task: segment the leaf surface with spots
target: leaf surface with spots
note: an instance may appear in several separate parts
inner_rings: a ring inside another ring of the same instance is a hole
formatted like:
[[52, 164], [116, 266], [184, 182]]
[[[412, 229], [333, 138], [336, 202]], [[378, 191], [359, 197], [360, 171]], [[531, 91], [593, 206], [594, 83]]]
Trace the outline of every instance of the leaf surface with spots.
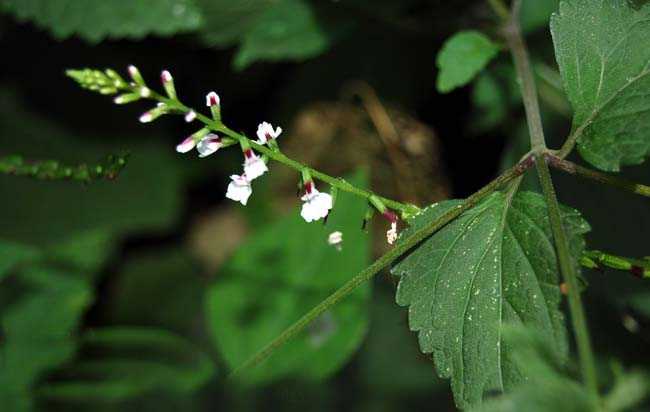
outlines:
[[[554, 346], [554, 350], [562, 356], [566, 355], [567, 347], [565, 325], [559, 306], [561, 299], [556, 258], [545, 203], [540, 195], [530, 192], [523, 192], [513, 196], [497, 191], [481, 203], [440, 230], [393, 267], [392, 273], [400, 277], [396, 298], [398, 304], [409, 307], [409, 325], [412, 331], [417, 331], [421, 350], [431, 354], [440, 377], [451, 378], [451, 384], [457, 405], [462, 408], [480, 403], [485, 392], [493, 390], [507, 390], [524, 378], [524, 374], [512, 361], [510, 348], [503, 344], [500, 331], [503, 323], [521, 324], [535, 329]], [[579, 256], [584, 246], [582, 235], [590, 228], [575, 209], [563, 208], [563, 221], [569, 234], [573, 256]], [[431, 206], [413, 220], [410, 228], [403, 233], [404, 238], [461, 203], [456, 199]]]
[[560, 11], [552, 16], [551, 25], [556, 57], [563, 80], [565, 90], [574, 110], [573, 135], [577, 140], [579, 152], [583, 158], [596, 167], [608, 171], [618, 171], [621, 166], [640, 164], [650, 153], [650, 48], [647, 43], [650, 36], [650, 4], [646, 4], [635, 10], [624, 0], [565, 0], [560, 3]]

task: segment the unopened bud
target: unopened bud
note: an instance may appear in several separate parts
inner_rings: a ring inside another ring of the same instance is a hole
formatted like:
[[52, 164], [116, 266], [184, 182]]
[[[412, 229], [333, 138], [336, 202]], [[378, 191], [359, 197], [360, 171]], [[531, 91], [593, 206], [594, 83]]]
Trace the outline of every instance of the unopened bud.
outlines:
[[177, 98], [174, 83], [173, 78], [169, 71], [165, 70], [161, 72], [161, 81], [166, 92], [169, 98], [174, 99], [174, 100]]

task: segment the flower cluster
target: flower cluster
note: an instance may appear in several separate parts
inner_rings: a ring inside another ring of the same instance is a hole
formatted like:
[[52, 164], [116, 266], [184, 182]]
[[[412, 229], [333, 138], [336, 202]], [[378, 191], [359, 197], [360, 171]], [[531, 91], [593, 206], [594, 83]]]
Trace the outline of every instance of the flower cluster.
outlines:
[[[160, 79], [166, 95], [159, 94], [148, 87], [136, 66], [129, 66], [128, 71], [131, 81], [127, 82], [114, 71], [109, 69], [103, 71], [87, 69], [81, 70], [68, 70], [67, 74], [74, 79], [83, 87], [104, 94], [118, 94], [113, 101], [117, 104], [125, 104], [143, 99], [157, 100], [157, 105], [141, 115], [139, 119], [141, 123], [149, 123], [166, 114], [182, 114], [187, 123], [192, 123], [196, 120], [202, 124], [201, 128], [182, 140], [176, 147], [178, 153], [189, 153], [195, 148], [200, 158], [205, 158], [228, 146], [239, 144], [243, 155], [243, 173], [231, 175], [225, 196], [245, 206], [252, 194], [252, 182], [268, 172], [268, 157], [285, 163], [282, 159], [287, 159], [280, 151], [277, 141], [283, 130], [267, 122], [259, 123], [256, 134], [258, 139], [254, 141], [227, 128], [221, 120], [221, 101], [219, 95], [213, 90], [206, 95], [206, 106], [210, 109], [211, 118], [188, 108], [179, 101], [171, 73], [166, 70], [162, 71]], [[337, 184], [333, 178], [324, 179], [333, 187], [330, 193], [321, 192], [317, 190], [309, 168], [294, 163], [289, 165], [302, 172], [302, 205], [300, 214], [306, 222], [326, 220], [335, 203]], [[364, 223], [371, 218], [376, 209], [391, 223], [386, 235], [389, 244], [396, 242], [398, 217], [395, 213], [387, 208], [381, 198], [355, 188], [354, 192], [368, 199], [370, 205]], [[333, 232], [328, 239], [328, 243], [340, 250], [342, 239], [341, 232]], [[253, 148], [262, 153], [263, 157], [256, 153]]]

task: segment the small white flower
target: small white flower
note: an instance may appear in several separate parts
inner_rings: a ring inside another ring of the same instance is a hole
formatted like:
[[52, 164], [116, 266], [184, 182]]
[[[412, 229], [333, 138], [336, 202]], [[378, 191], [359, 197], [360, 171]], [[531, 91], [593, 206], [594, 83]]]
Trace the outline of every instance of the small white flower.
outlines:
[[301, 216], [308, 222], [316, 221], [327, 216], [333, 205], [333, 200], [331, 195], [327, 193], [322, 193], [317, 190], [313, 184], [313, 182], [305, 182], [306, 194], [300, 198], [304, 201], [301, 211]]
[[342, 248], [343, 236], [342, 232], [338, 231], [336, 231], [329, 234], [328, 239], [328, 244], [335, 247], [337, 251], [341, 251]]
[[232, 200], [240, 202], [242, 205], [246, 205], [249, 197], [252, 193], [252, 189], [250, 184], [250, 180], [247, 178], [246, 174], [240, 176], [238, 175], [230, 175], [231, 181], [227, 189], [226, 197]]
[[208, 156], [214, 153], [223, 146], [222, 140], [218, 135], [210, 133], [200, 140], [197, 145], [197, 149], [199, 153], [199, 157], [203, 158]]
[[282, 128], [278, 127], [274, 130], [272, 125], [267, 122], [263, 122], [258, 125], [257, 134], [258, 138], [257, 143], [261, 144], [265, 144], [269, 141], [278, 137], [282, 132]]
[[247, 149], [244, 153], [245, 157], [244, 168], [245, 174], [250, 181], [251, 181], [261, 176], [268, 171], [268, 167], [261, 157], [257, 156], [251, 149]]
[[191, 110], [185, 115], [184, 120], [188, 123], [189, 123], [196, 119], [196, 112], [193, 110]]
[[190, 151], [196, 146], [196, 142], [192, 136], [185, 138], [181, 143], [179, 143], [176, 147], [176, 151], [180, 153], [186, 153]]
[[386, 234], [387, 238], [387, 242], [392, 245], [396, 240], [398, 236], [397, 231], [397, 223], [392, 221], [391, 225], [391, 229], [388, 230]]
[[220, 99], [217, 93], [213, 91], [209, 92], [206, 96], [206, 105], [207, 107], [218, 106], [220, 105]]

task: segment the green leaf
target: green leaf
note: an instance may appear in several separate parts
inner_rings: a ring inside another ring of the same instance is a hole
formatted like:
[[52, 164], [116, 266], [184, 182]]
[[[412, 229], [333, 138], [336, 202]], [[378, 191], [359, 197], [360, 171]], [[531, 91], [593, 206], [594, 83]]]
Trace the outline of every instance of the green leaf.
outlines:
[[592, 0], [565, 0], [560, 3], [560, 11], [552, 16], [551, 25], [556, 55], [566, 92], [574, 110], [573, 133], [577, 138], [579, 152], [585, 160], [604, 171], [617, 171], [624, 165], [640, 164], [650, 152], [650, 48], [646, 46], [650, 34], [650, 4], [646, 4], [637, 10], [632, 9], [625, 0], [596, 1]]
[[271, 61], [286, 60], [302, 60], [316, 56], [325, 51], [329, 47], [330, 41], [328, 33], [320, 26], [310, 5], [305, 0], [280, 0], [258, 17], [243, 37], [241, 45], [234, 60], [234, 64], [237, 69], [242, 69], [256, 61], [263, 60]]
[[107, 38], [123, 38], [140, 39], [150, 34], [168, 36], [175, 33], [197, 29], [201, 23], [201, 16], [199, 11], [191, 0], [86, 0], [81, 2], [76, 0], [0, 0], [0, 9], [12, 14], [21, 21], [31, 21], [40, 27], [48, 29], [56, 39], [64, 39], [76, 34], [90, 42], [95, 43]]
[[[480, 403], [484, 392], [494, 390], [506, 390], [522, 380], [526, 375], [513, 364], [511, 348], [503, 344], [500, 332], [503, 323], [521, 324], [535, 329], [553, 345], [553, 351], [564, 357], [567, 351], [566, 332], [562, 313], [559, 308], [561, 299], [556, 258], [545, 204], [541, 195], [523, 191], [512, 198], [507, 194], [496, 192], [481, 203], [442, 229], [393, 267], [392, 273], [401, 277], [395, 298], [399, 305], [409, 306], [409, 323], [411, 330], [419, 332], [420, 348], [425, 353], [432, 353], [436, 369], [441, 377], [450, 378], [456, 404], [462, 408]], [[569, 235], [573, 256], [580, 256], [584, 243], [582, 236], [590, 228], [575, 209], [563, 208], [564, 223]], [[446, 201], [429, 207], [412, 221], [412, 226], [404, 232], [405, 236], [432, 221], [445, 212], [459, 205], [461, 201]]]
[[458, 87], [462, 86], [468, 83], [495, 57], [499, 50], [499, 47], [483, 34], [475, 31], [464, 31], [456, 34], [447, 40], [438, 54], [436, 63], [439, 70], [437, 81], [437, 90], [442, 93], [447, 93]]
[[202, 12], [204, 25], [201, 29], [200, 34], [201, 39], [209, 46], [219, 46], [223, 47], [238, 44], [247, 32], [255, 25], [257, 20], [271, 7], [277, 2], [273, 0], [240, 0], [236, 1], [228, 0], [197, 0], [197, 6]]
[[[370, 237], [359, 229], [367, 205], [362, 199], [340, 192], [326, 227], [319, 223], [304, 223], [297, 210], [278, 221], [262, 228], [246, 241], [220, 272], [222, 278], [213, 284], [208, 293], [206, 304], [208, 322], [212, 336], [225, 360], [231, 368], [237, 367], [268, 343], [315, 305], [319, 303], [369, 263]], [[322, 379], [337, 371], [357, 349], [366, 331], [368, 315], [366, 309], [369, 297], [370, 285], [361, 286], [348, 298], [325, 313], [303, 333], [280, 348], [265, 362], [243, 373], [242, 379], [247, 383], [263, 383], [289, 376], [312, 379]], [[338, 230], [343, 233], [344, 240], [341, 252], [327, 244], [328, 234]], [[351, 180], [355, 185], [363, 186], [368, 177], [358, 175]]]
[[570, 412], [590, 412], [594, 410], [585, 388], [575, 381], [569, 378], [564, 370], [558, 368], [556, 355], [552, 350], [552, 343], [534, 330], [526, 328], [509, 326], [503, 328], [502, 334], [507, 345], [512, 349], [512, 357], [519, 368], [525, 371], [529, 378], [504, 395], [491, 399], [470, 410], [474, 412], [516, 412], [520, 411], [545, 412], [565, 411]]
[[32, 260], [39, 256], [39, 251], [31, 246], [26, 245], [0, 239], [0, 283], [4, 277], [8, 275], [13, 268], [18, 265]]
[[506, 116], [508, 111], [508, 100], [505, 92], [497, 80], [495, 76], [489, 73], [483, 73], [476, 78], [472, 92], [472, 101], [477, 112], [473, 116], [471, 127], [474, 133], [481, 133], [494, 128], [502, 123]]
[[558, 7], [559, 0], [536, 0], [532, 1], [523, 1], [521, 6], [520, 19], [521, 29], [525, 34], [530, 33], [547, 26], [552, 13], [556, 11]]
[[[109, 300], [110, 304], [107, 316], [112, 324], [135, 324], [161, 327], [185, 336], [191, 333], [202, 314], [202, 303], [205, 292], [205, 281], [200, 267], [180, 248], [176, 246], [169, 249], [159, 248], [154, 252], [141, 255], [125, 261], [119, 275], [113, 278], [113, 285]], [[165, 305], [158, 305], [159, 301], [165, 301]]]
[[92, 300], [92, 291], [82, 277], [73, 276], [50, 269], [37, 267], [27, 269], [21, 272], [19, 279], [30, 292], [4, 310], [0, 318], [2, 331], [4, 335], [0, 348], [0, 404], [13, 411], [28, 410], [32, 400], [32, 391], [38, 379], [45, 373], [60, 365], [71, 357], [76, 349], [76, 340], [74, 334], [83, 313]]
[[91, 330], [85, 334], [82, 339], [84, 352], [101, 354], [89, 359], [83, 359], [59, 372], [63, 378], [42, 385], [39, 389], [39, 394], [47, 398], [70, 402], [89, 401], [115, 402], [135, 397], [156, 390], [181, 393], [190, 392], [198, 389], [213, 376], [214, 370], [212, 361], [191, 343], [180, 337], [161, 329], [118, 327]]

